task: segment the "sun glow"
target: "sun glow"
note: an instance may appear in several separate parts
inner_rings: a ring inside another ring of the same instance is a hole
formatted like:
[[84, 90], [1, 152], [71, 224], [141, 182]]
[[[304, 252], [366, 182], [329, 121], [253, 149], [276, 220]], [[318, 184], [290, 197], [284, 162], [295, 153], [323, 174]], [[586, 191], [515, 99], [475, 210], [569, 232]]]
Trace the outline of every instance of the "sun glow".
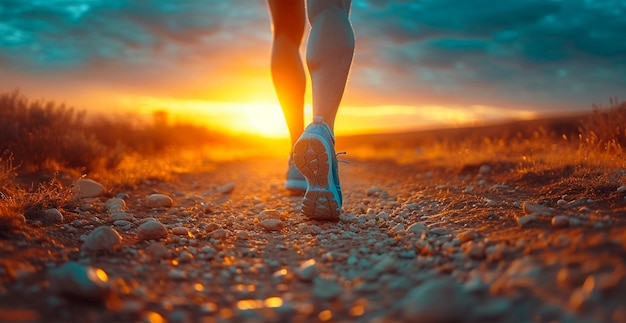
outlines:
[[120, 100], [123, 105], [143, 115], [150, 116], [156, 111], [167, 111], [173, 121], [178, 122], [187, 122], [234, 134], [240, 133], [258, 135], [270, 138], [286, 138], [289, 134], [280, 106], [276, 103], [264, 103], [242, 102], [238, 103], [197, 100], [180, 100], [168, 98], [142, 97], [140, 98], [124, 98]]
[[[129, 110], [144, 115], [149, 121], [155, 111], [167, 111], [170, 121], [196, 124], [220, 131], [236, 135], [241, 134], [258, 136], [275, 139], [287, 139], [289, 134], [281, 108], [278, 103], [266, 98], [262, 101], [225, 102], [202, 100], [191, 100], [155, 97], [134, 97], [120, 99], [120, 105]], [[532, 110], [514, 109], [481, 105], [449, 106], [426, 105], [422, 106], [405, 106], [387, 105], [366, 107], [342, 106], [338, 111], [335, 130], [337, 135], [368, 133], [405, 131], [419, 129], [478, 125], [500, 119], [531, 119], [537, 116]], [[305, 108], [305, 124], [311, 121], [311, 107], [308, 103]]]

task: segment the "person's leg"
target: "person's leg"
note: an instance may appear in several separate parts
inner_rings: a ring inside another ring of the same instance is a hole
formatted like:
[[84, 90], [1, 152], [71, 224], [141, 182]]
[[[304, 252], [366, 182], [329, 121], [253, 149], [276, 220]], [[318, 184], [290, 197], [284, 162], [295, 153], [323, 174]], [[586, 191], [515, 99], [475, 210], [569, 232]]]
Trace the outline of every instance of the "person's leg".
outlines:
[[307, 10], [311, 28], [308, 44], [306, 59], [312, 82], [313, 108], [313, 116], [322, 116], [333, 132], [336, 114], [343, 95], [353, 56], [355, 44], [353, 31], [349, 19], [351, 0], [307, 0]]
[[304, 32], [305, 16], [304, 0], [267, 0], [272, 20], [273, 39], [271, 55], [271, 69], [273, 84], [289, 130], [292, 147], [304, 128], [304, 98], [306, 82], [302, 59], [299, 52]]

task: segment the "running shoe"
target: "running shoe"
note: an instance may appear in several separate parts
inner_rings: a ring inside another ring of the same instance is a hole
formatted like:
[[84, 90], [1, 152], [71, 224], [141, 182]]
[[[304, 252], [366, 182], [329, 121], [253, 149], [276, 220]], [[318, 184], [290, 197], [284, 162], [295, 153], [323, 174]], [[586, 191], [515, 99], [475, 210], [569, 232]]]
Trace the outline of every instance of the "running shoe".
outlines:
[[292, 156], [290, 156], [288, 164], [287, 176], [286, 180], [284, 184], [286, 190], [287, 190], [294, 195], [303, 195], [307, 188], [307, 183], [305, 178], [302, 174], [298, 169], [295, 164]]
[[338, 176], [337, 157], [334, 149], [335, 139], [333, 134], [328, 125], [324, 122], [322, 117], [314, 117], [313, 123], [308, 126], [295, 144], [293, 151], [293, 161], [298, 169], [306, 179], [307, 187], [302, 204], [302, 212], [306, 217], [316, 220], [338, 220], [342, 205], [342, 195]]

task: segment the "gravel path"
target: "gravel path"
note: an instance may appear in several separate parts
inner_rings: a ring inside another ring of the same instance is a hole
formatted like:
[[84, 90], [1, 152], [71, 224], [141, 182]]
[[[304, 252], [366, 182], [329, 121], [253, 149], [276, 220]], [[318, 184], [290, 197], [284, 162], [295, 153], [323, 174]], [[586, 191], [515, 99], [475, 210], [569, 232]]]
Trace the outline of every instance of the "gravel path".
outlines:
[[589, 190], [563, 189], [558, 186], [568, 169], [532, 176], [515, 175], [505, 164], [467, 165], [461, 169], [450, 169], [430, 163], [401, 165], [388, 161], [352, 160], [350, 165], [339, 165], [345, 202], [340, 222], [334, 223], [309, 221], [298, 213], [300, 197], [290, 196], [281, 188], [286, 161], [270, 158], [217, 164], [213, 171], [195, 174], [178, 174], [168, 183], [149, 181], [129, 192], [108, 192], [96, 197], [84, 197], [75, 210], [48, 210], [43, 221], [29, 224], [29, 230], [1, 241], [0, 321], [109, 322], [353, 321], [358, 322], [434, 321], [505, 322], [551, 321], [570, 322], [626, 322], [626, 229], [626, 193], [617, 180], [615, 187], [596, 188], [594, 196], [585, 196]]

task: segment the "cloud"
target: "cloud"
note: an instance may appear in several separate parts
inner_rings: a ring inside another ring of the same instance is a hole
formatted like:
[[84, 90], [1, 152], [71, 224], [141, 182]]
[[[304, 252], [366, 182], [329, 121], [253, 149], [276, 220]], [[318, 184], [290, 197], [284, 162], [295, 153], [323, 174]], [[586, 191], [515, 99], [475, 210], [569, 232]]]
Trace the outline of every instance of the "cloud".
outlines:
[[[621, 94], [626, 85], [626, 44], [622, 39], [626, 26], [626, 3], [620, 0], [527, 0], [523, 1], [459, 0], [402, 0], [396, 1], [354, 0], [351, 16], [356, 36], [357, 49], [344, 103], [357, 106], [398, 105], [513, 106], [520, 109], [565, 109], [575, 105], [584, 108]], [[143, 1], [123, 0], [5, 0], [0, 3], [0, 81], [8, 75], [22, 74], [52, 82], [61, 75], [69, 85], [88, 83], [94, 87], [140, 92], [144, 95], [194, 96], [199, 99], [222, 95], [230, 87], [271, 92], [268, 70], [269, 49], [271, 40], [269, 15], [264, 1], [234, 0]]]

